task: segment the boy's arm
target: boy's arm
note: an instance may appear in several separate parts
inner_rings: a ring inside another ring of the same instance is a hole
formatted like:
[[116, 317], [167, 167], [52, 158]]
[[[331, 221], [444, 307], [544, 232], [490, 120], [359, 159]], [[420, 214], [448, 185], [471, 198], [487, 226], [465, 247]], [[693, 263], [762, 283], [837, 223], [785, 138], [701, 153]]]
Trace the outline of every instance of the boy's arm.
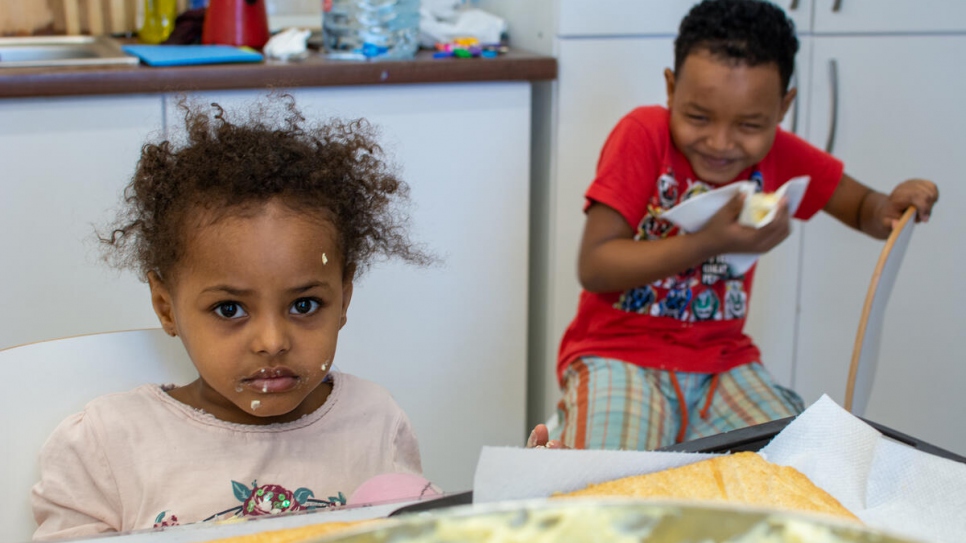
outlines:
[[737, 222], [744, 198], [739, 194], [714, 215], [701, 231], [691, 234], [674, 236], [658, 240], [635, 241], [633, 230], [621, 214], [605, 204], [593, 203], [588, 210], [578, 264], [578, 277], [583, 288], [591, 292], [617, 292], [644, 285], [674, 275], [704, 262], [714, 256], [731, 252], [752, 253], [764, 253], [786, 238], [790, 232], [787, 204], [783, 202], [774, 220], [765, 227], [757, 229], [741, 225]]
[[928, 222], [932, 209], [938, 198], [938, 189], [934, 183], [920, 179], [913, 179], [900, 183], [888, 196], [864, 185], [848, 175], [843, 173], [842, 179], [823, 209], [845, 224], [878, 239], [886, 239], [890, 233], [893, 224], [910, 205], [917, 208], [917, 222]]

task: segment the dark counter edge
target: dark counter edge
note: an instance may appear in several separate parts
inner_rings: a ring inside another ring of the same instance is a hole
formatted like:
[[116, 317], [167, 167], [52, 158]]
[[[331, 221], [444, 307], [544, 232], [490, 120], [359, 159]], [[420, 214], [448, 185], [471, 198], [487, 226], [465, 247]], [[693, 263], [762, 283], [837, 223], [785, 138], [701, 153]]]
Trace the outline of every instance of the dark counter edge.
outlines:
[[227, 64], [155, 68], [146, 66], [45, 68], [0, 68], [0, 98], [71, 96], [186, 92], [233, 89], [280, 88], [437, 83], [554, 80], [557, 76], [557, 62], [555, 58], [521, 51], [512, 51], [491, 59], [432, 59], [432, 51], [421, 51], [414, 60], [373, 62], [333, 61], [317, 56], [298, 62], [269, 61], [261, 63]]

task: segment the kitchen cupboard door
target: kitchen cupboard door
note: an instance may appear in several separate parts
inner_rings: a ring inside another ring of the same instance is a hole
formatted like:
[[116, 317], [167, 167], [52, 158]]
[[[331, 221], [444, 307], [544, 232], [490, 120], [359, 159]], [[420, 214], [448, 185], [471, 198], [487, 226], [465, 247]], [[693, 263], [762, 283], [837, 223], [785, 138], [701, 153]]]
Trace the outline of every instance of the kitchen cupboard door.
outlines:
[[957, 32], [966, 31], [966, 3], [959, 0], [812, 0], [814, 4], [813, 33], [864, 33], [887, 32]]
[[0, 266], [0, 348], [60, 337], [116, 330], [158, 326], [147, 287], [132, 273], [116, 273], [101, 261], [94, 226], [107, 226], [133, 173], [145, 139], [162, 128], [162, 100], [158, 97], [140, 96], [0, 100], [0, 195], [0, 251], [5, 265]]
[[[959, 285], [966, 256], [960, 248], [966, 225], [962, 210], [966, 204], [966, 183], [962, 183], [962, 151], [966, 146], [966, 108], [961, 107], [961, 97], [966, 95], [966, 79], [957, 71], [947, 69], [947, 58], [966, 58], [966, 37], [920, 36], [882, 37], [814, 37], [809, 131], [814, 144], [825, 145], [830, 131], [832, 86], [829, 65], [833, 60], [837, 68], [837, 112], [833, 153], [844, 160], [848, 174], [886, 194], [900, 181], [917, 176], [933, 180], [940, 186], [940, 201], [930, 222], [916, 227], [885, 316], [879, 364], [866, 417], [960, 453], [966, 452], [966, 432], [962, 424], [962, 391], [966, 383], [966, 365], [962, 360], [962, 325], [966, 320], [966, 290]], [[796, 387], [810, 403], [826, 392], [839, 403], [844, 402], [844, 390], [861, 308], [882, 243], [846, 228], [826, 214], [820, 214], [805, 227], [802, 260], [801, 310], [796, 365]]]
[[[558, 32], [559, 37], [599, 36], [676, 35], [681, 20], [696, 2], [695, 0], [558, 0]], [[783, 8], [794, 21], [799, 31], [807, 31], [809, 27], [811, 0], [775, 0], [774, 2]]]

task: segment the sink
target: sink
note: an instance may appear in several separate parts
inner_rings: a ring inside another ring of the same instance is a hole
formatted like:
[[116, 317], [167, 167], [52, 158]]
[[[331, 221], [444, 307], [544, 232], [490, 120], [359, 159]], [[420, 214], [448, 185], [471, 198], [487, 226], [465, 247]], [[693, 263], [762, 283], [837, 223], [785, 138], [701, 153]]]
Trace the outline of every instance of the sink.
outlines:
[[73, 36], [0, 38], [0, 69], [7, 68], [73, 66], [110, 65], [135, 65], [139, 63], [139, 59], [123, 52], [118, 42], [108, 37]]

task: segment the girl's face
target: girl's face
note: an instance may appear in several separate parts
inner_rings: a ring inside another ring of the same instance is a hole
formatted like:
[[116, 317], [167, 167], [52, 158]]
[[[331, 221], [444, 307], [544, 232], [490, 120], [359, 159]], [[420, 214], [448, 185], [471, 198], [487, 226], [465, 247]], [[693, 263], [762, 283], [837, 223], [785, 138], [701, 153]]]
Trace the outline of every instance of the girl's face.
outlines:
[[311, 220], [274, 201], [250, 213], [231, 215], [196, 230], [188, 238], [183, 256], [166, 282], [152, 274], [149, 279], [154, 307], [165, 330], [179, 335], [200, 376], [197, 381], [169, 392], [177, 400], [210, 413], [221, 420], [246, 424], [263, 424], [292, 421], [322, 406], [332, 387], [323, 381], [335, 355], [338, 332], [344, 324], [352, 292], [352, 272], [344, 272], [335, 227], [327, 221]]

